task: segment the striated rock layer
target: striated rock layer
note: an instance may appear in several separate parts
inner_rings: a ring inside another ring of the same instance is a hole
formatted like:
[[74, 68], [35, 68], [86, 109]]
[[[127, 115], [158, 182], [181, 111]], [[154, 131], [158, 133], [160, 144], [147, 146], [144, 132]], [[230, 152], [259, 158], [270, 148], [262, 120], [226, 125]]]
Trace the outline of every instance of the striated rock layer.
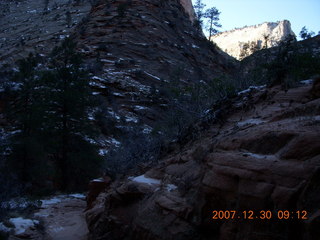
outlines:
[[292, 31], [290, 22], [287, 20], [276, 22], [266, 22], [258, 25], [246, 27], [225, 32], [219, 33], [211, 37], [211, 41], [215, 42], [221, 49], [230, 55], [237, 59], [241, 59], [251, 54], [255, 51], [264, 48], [268, 48], [276, 46], [282, 41], [286, 39], [290, 35], [295, 36], [294, 32]]
[[[165, 89], [174, 86], [171, 84], [191, 84], [202, 80], [208, 82], [219, 76], [229, 76], [233, 74], [235, 61], [217, 49], [201, 35], [193, 26], [185, 9], [178, 0], [163, 1], [151, 0], [142, 1], [138, 0], [125, 1], [119, 0], [117, 1], [101, 1], [92, 9], [87, 21], [79, 25], [74, 37], [78, 43], [79, 49], [85, 56], [87, 63], [96, 69], [92, 84], [98, 94], [112, 97], [119, 107], [119, 112], [129, 120], [134, 119], [141, 119], [150, 125], [152, 121], [158, 118], [155, 113], [160, 113], [166, 105], [166, 100], [162, 98], [152, 99], [153, 91], [159, 91], [160, 87]], [[189, 1], [183, 1], [188, 5]]]
[[[189, 132], [194, 134], [198, 131], [198, 139], [190, 141], [165, 158], [160, 164], [136, 177], [129, 177], [115, 182], [98, 197], [93, 208], [86, 213], [91, 239], [118, 239], [163, 240], [226, 239], [230, 240], [245, 239], [283, 240], [288, 239], [318, 239], [320, 222], [319, 202], [320, 190], [320, 143], [319, 139], [320, 125], [320, 98], [313, 93], [318, 86], [307, 85], [284, 92], [277, 87], [271, 89], [259, 88], [252, 88], [241, 93], [219, 111], [214, 111], [212, 119], [195, 127]], [[215, 209], [219, 211], [232, 210], [237, 211], [236, 219], [213, 219]], [[288, 210], [290, 214], [289, 219], [280, 219], [284, 215], [278, 215], [280, 210]], [[261, 211], [269, 211], [272, 215], [270, 220], [258, 218], [263, 217]], [[218, 112], [225, 117], [217, 119]], [[253, 210], [252, 220], [248, 215]], [[201, 131], [204, 125], [210, 126]], [[243, 211], [247, 213], [246, 220]]]

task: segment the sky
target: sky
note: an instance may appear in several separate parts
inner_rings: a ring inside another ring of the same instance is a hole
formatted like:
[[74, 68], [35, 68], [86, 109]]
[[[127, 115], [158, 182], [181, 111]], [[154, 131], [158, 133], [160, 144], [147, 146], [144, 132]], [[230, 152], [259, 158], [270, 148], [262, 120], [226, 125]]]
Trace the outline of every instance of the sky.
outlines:
[[[223, 24], [219, 31], [225, 31], [243, 27], [247, 25], [248, 26], [259, 24], [265, 22], [274, 22], [286, 19], [290, 21], [292, 29], [298, 37], [303, 25], [310, 31], [313, 31], [317, 34], [320, 30], [320, 0], [201, 0], [208, 7], [206, 8], [215, 7], [221, 12], [220, 17], [220, 24]], [[193, 4], [196, 0], [192, 0]]]

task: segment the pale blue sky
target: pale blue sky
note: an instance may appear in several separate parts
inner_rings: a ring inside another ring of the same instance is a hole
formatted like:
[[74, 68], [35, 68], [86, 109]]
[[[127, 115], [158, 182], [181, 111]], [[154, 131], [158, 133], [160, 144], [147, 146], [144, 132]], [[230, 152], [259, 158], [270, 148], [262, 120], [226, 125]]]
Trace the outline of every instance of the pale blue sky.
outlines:
[[[207, 5], [207, 7], [216, 7], [221, 13], [220, 18], [220, 22], [222, 25], [221, 31], [231, 30], [237, 27], [242, 27], [248, 24], [248, 26], [262, 23], [267, 21], [270, 22], [274, 22], [286, 19], [290, 21], [294, 32], [298, 36], [300, 31], [303, 26], [306, 26], [309, 31], [312, 30], [317, 34], [320, 30], [320, 0], [270, 0], [266, 1], [252, 0], [203, 0], [203, 3]], [[195, 3], [195, 0], [191, 1]]]

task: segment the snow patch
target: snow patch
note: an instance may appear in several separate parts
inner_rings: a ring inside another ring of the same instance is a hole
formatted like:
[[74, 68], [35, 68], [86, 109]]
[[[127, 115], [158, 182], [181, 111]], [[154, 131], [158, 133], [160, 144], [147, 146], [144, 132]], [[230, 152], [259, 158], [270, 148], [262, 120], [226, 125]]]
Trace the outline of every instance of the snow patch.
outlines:
[[93, 76], [92, 79], [93, 80], [106, 81], [106, 80], [97, 76]]
[[107, 155], [109, 151], [105, 149], [99, 149], [99, 153], [97, 153], [101, 156], [106, 156]]
[[144, 127], [142, 132], [145, 134], [150, 134], [152, 132], [153, 128], [147, 125], [142, 126]]
[[238, 96], [241, 95], [251, 92], [253, 90], [261, 90], [266, 88], [266, 85], [263, 85], [259, 86], [251, 86], [247, 89], [244, 90], [237, 93]]
[[160, 81], [162, 80], [158, 77], [149, 73], [146, 71], [144, 71], [145, 74], [159, 81]]
[[239, 122], [236, 124], [238, 127], [242, 127], [248, 125], [258, 125], [266, 122], [266, 121], [259, 119], [247, 119], [247, 120]]
[[17, 217], [19, 218], [13, 218], [9, 219], [9, 223], [10, 221], [14, 226], [15, 235], [16, 234], [21, 234], [23, 233], [30, 228], [34, 227], [34, 226], [39, 224], [39, 221], [37, 220], [25, 219], [21, 217]]
[[269, 155], [257, 154], [249, 152], [243, 152], [242, 155], [247, 157], [248, 156], [258, 159], [275, 159], [274, 155]]
[[144, 110], [148, 109], [148, 107], [142, 106], [140, 106], [136, 105], [135, 107], [134, 105], [134, 110], [139, 111], [140, 110]]
[[90, 181], [92, 182], [103, 182], [105, 181], [101, 178], [97, 178], [99, 179], [94, 179]]
[[86, 197], [84, 194], [76, 193], [72, 194], [70, 194], [67, 196], [74, 198], [80, 199], [84, 200]]
[[309, 85], [313, 84], [313, 79], [310, 79], [306, 80], [300, 81], [300, 84], [307, 85]]
[[10, 228], [6, 227], [1, 221], [0, 224], [0, 232], [7, 232], [5, 233], [10, 232]]
[[165, 187], [166, 190], [170, 192], [178, 188], [177, 187], [177, 186], [173, 184], [167, 184]]
[[49, 206], [54, 204], [59, 203], [62, 201], [61, 198], [61, 196], [57, 197], [56, 197], [49, 199], [45, 200], [41, 200], [42, 204], [41, 205], [42, 208], [45, 208]]
[[135, 182], [148, 184], [149, 185], [160, 185], [161, 181], [157, 179], [145, 177], [144, 175], [139, 175], [141, 176], [133, 177], [129, 177], [128, 179]]
[[130, 116], [125, 116], [125, 121], [127, 122], [131, 122], [138, 123], [138, 119], [136, 117]]

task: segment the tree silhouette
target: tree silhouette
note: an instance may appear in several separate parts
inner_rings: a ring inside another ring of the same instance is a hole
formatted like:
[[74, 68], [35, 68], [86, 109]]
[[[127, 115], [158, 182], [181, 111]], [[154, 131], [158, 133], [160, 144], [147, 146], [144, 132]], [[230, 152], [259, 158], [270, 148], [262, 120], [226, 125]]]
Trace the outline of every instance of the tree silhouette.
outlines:
[[218, 23], [219, 19], [220, 12], [214, 7], [211, 8], [206, 10], [204, 16], [204, 17], [208, 19], [209, 23], [207, 29], [209, 32], [209, 40], [210, 40], [212, 35], [218, 32], [219, 31], [215, 28], [220, 28], [221, 26], [222, 25]]
[[199, 31], [201, 31], [203, 24], [204, 13], [204, 9], [206, 5], [204, 4], [203, 4], [202, 0], [196, 0], [195, 5], [194, 3], [194, 8], [196, 16], [196, 19], [194, 23], [196, 27]]
[[310, 33], [306, 27], [305, 25], [301, 30], [299, 34], [301, 38], [305, 40], [306, 39], [308, 39], [314, 36], [315, 34], [312, 30]]

